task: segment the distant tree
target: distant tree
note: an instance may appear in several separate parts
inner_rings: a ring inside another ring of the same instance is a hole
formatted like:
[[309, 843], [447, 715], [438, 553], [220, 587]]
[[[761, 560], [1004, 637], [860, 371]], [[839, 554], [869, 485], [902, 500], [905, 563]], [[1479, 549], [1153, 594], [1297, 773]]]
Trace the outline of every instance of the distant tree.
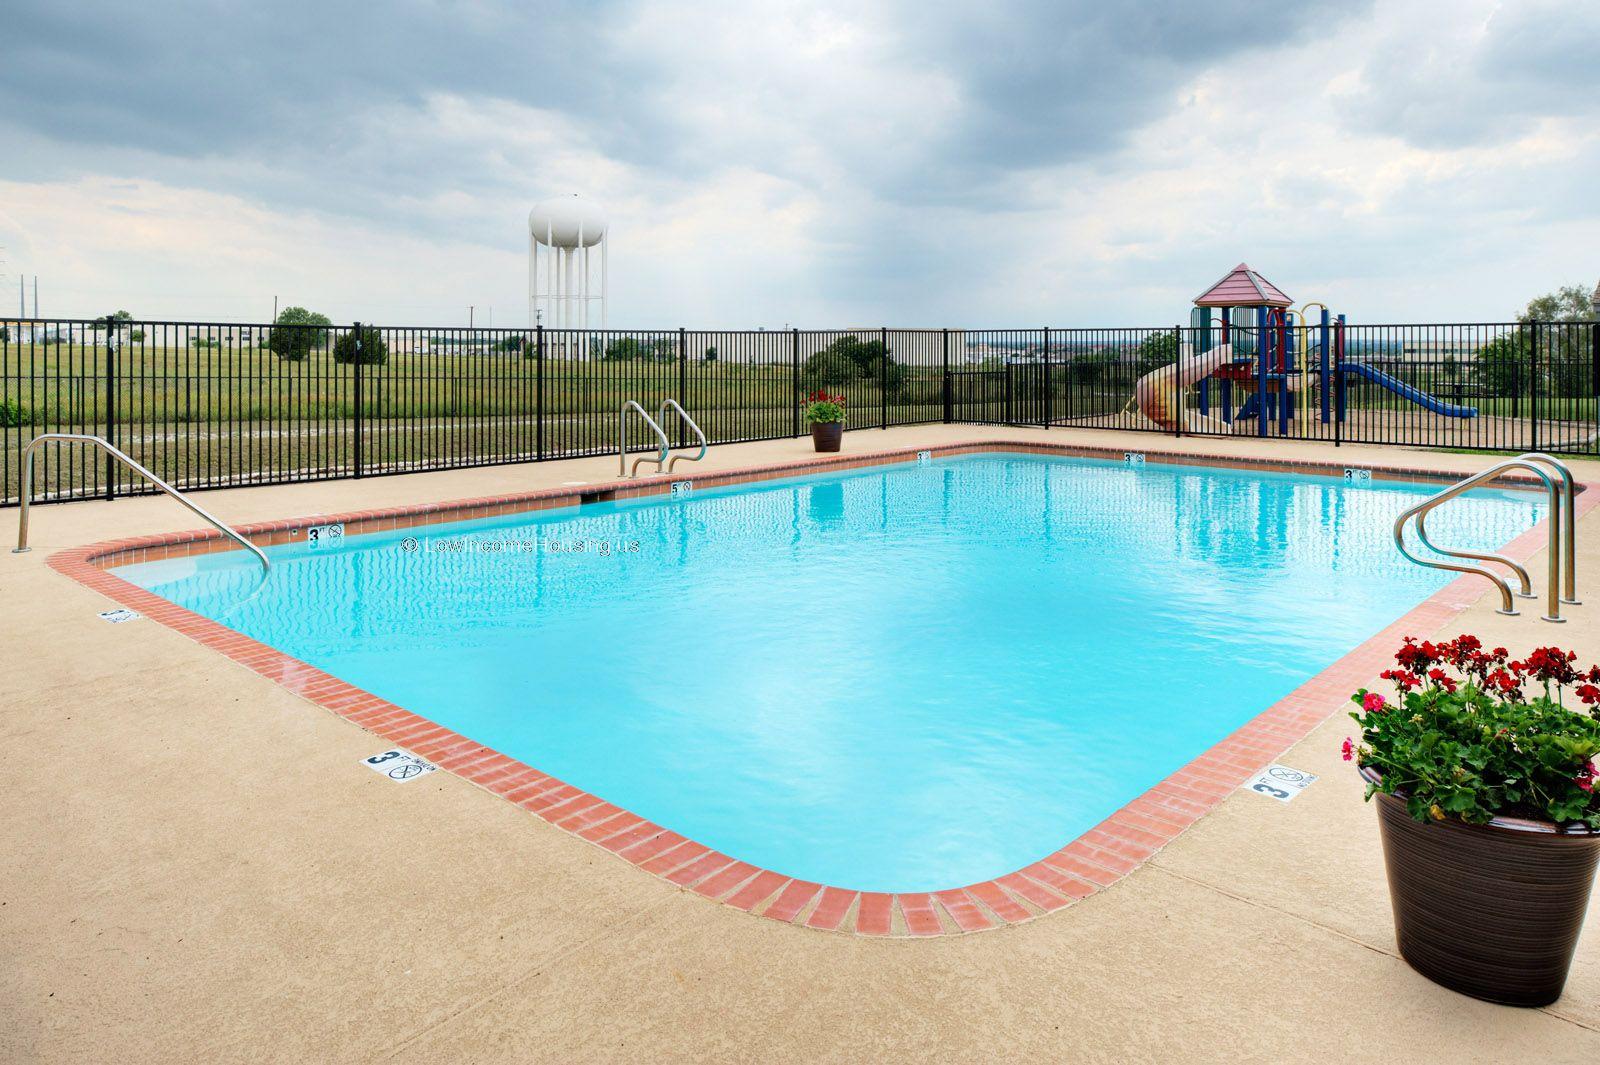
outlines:
[[714, 344], [705, 348], [703, 355], [703, 360], [707, 362], [716, 362], [718, 359], [718, 349]]
[[302, 361], [313, 350], [323, 348], [332, 322], [325, 316], [298, 306], [283, 308], [268, 335], [267, 348], [286, 361]]
[[144, 331], [139, 329], [135, 329], [130, 332], [130, 342], [135, 343], [140, 343], [144, 341], [146, 335]]
[[[1600, 389], [1600, 382], [1593, 381], [1590, 329], [1559, 325], [1540, 332], [1538, 358], [1551, 395], [1574, 397], [1595, 395]], [[1565, 286], [1530, 301], [1518, 317], [1521, 322], [1537, 321], [1541, 323], [1588, 323], [1594, 318], [1591, 291], [1581, 285]]]
[[331, 352], [335, 363], [346, 364], [381, 365], [387, 362], [388, 349], [379, 329], [371, 326], [353, 329], [341, 334], [335, 341]]
[[1107, 375], [1108, 370], [1119, 361], [1117, 355], [1113, 350], [1102, 348], [1097, 350], [1077, 352], [1067, 361], [1067, 371], [1069, 380], [1072, 384], [1085, 387], [1099, 384]]
[[842, 336], [808, 358], [802, 366], [802, 381], [808, 389], [843, 386], [861, 380], [882, 383], [888, 396], [893, 400], [905, 392], [906, 368], [892, 359], [881, 340], [866, 341], [856, 336]]
[[1543, 322], [1586, 322], [1592, 319], [1591, 291], [1582, 285], [1562, 286], [1555, 291], [1532, 299], [1518, 316], [1518, 320], [1524, 322], [1536, 320]]
[[1174, 332], [1162, 331], [1148, 335], [1139, 345], [1135, 352], [1136, 362], [1136, 375], [1140, 377], [1161, 367], [1175, 362], [1179, 353], [1179, 338]]
[[1531, 357], [1531, 344], [1528, 334], [1520, 330], [1499, 336], [1479, 348], [1473, 361], [1473, 375], [1479, 386], [1495, 397], [1508, 397], [1521, 395], [1527, 390]]
[[[130, 322], [133, 317], [129, 311], [125, 310], [118, 310], [113, 314], [106, 317], [111, 320], [119, 323]], [[106, 319], [95, 319], [92, 325], [92, 329], [97, 332], [104, 331], [106, 327]]]
[[614, 339], [606, 345], [602, 355], [602, 361], [635, 361], [643, 358], [648, 353], [646, 348], [637, 338], [625, 336]]
[[831, 346], [808, 357], [802, 367], [802, 380], [807, 390], [846, 386], [861, 379], [862, 375], [859, 365], [848, 354], [835, 350], [835, 346]]
[[497, 346], [498, 350], [513, 353], [519, 352], [523, 349], [524, 343], [524, 338], [519, 334], [512, 334], [505, 337]]

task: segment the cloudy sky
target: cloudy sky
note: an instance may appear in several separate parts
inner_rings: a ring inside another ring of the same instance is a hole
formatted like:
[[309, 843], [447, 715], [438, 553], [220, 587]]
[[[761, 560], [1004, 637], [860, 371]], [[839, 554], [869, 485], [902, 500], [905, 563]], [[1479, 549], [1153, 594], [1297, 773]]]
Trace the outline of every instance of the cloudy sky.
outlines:
[[5, 1], [0, 52], [0, 310], [14, 309], [17, 274], [39, 275], [43, 314], [265, 320], [276, 296], [344, 319], [429, 324], [526, 321], [525, 213], [542, 196], [581, 190], [611, 214], [613, 326], [1154, 325], [1184, 320], [1191, 297], [1243, 258], [1298, 300], [1323, 299], [1356, 321], [1502, 320], [1544, 290], [1600, 278], [1600, 11], [1594, 0], [1212, 0], [1110, 4], [1100, 0], [995, 0], [958, 7], [911, 0], [866, 0], [834, 6], [749, 0], [621, 3], [311, 3]]

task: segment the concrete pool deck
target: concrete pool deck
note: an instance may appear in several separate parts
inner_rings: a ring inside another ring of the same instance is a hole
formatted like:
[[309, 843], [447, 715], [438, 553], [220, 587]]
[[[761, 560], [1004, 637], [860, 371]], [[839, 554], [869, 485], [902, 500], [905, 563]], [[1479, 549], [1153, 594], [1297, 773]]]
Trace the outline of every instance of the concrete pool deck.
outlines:
[[[1045, 918], [979, 935], [913, 942], [830, 935], [760, 920], [661, 882], [445, 772], [399, 788], [357, 764], [383, 741], [151, 621], [108, 626], [93, 616], [110, 604], [43, 564], [51, 551], [110, 538], [192, 528], [195, 521], [168, 499], [141, 498], [36, 509], [31, 555], [0, 555], [0, 637], [6, 649], [7, 866], [0, 874], [0, 925], [10, 947], [0, 969], [0, 1056], [7, 1060], [987, 1060], [1270, 1059], [1309, 1053], [1325, 1059], [1580, 1060], [1600, 1051], [1600, 934], [1592, 921], [1564, 999], [1544, 1010], [1518, 1011], [1467, 1000], [1429, 984], [1395, 957], [1375, 821], [1354, 772], [1336, 755], [1348, 721], [1337, 715], [1278, 759], [1323, 777], [1289, 806], [1237, 792], [1119, 884]], [[598, 459], [206, 493], [202, 503], [233, 523], [520, 491], [615, 478], [615, 459]], [[848, 434], [846, 451], [1025, 438], [1105, 447], [1470, 471], [1493, 458], [1349, 446], [1055, 430], [934, 426]], [[1595, 607], [1573, 607], [1565, 627], [1494, 615], [1486, 597], [1446, 627], [1521, 649], [1553, 641], [1600, 659]], [[809, 457], [808, 440], [716, 447], [705, 466], [723, 469]], [[1580, 595], [1600, 569], [1600, 517], [1579, 525]], [[1580, 479], [1600, 479], [1600, 462], [1574, 465]]]

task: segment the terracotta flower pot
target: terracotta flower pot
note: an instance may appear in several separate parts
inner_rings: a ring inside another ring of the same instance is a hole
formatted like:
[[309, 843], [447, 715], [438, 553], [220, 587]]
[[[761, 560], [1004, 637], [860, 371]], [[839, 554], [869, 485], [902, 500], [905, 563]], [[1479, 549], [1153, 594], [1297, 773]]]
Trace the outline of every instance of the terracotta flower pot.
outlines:
[[816, 452], [839, 452], [841, 446], [843, 427], [843, 422], [819, 423], [814, 422], [810, 426]]
[[[1443, 986], [1480, 999], [1509, 1005], [1536, 1006], [1551, 1003], [1561, 996], [1580, 933], [1600, 854], [1600, 834], [1583, 829], [1565, 830], [1552, 823], [1498, 817], [1485, 825], [1470, 825], [1454, 819], [1425, 823], [1412, 819], [1402, 798], [1378, 793], [1377, 803], [1397, 938], [1401, 954], [1414, 969]], [[1361, 774], [1371, 783], [1381, 778], [1368, 767]]]

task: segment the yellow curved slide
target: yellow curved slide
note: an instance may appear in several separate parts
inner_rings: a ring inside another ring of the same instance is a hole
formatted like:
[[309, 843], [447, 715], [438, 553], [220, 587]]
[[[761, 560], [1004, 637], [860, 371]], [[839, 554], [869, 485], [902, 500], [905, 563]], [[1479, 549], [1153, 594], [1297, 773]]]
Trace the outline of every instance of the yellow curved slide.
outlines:
[[[1134, 400], [1141, 413], [1164, 429], [1176, 429], [1185, 412], [1183, 392], [1234, 359], [1231, 343], [1225, 343], [1208, 351], [1196, 354], [1191, 345], [1184, 345], [1175, 363], [1159, 368], [1141, 378], [1135, 386]], [[1226, 424], [1198, 415], [1189, 415], [1187, 427], [1203, 428], [1207, 431], [1228, 431]]]

